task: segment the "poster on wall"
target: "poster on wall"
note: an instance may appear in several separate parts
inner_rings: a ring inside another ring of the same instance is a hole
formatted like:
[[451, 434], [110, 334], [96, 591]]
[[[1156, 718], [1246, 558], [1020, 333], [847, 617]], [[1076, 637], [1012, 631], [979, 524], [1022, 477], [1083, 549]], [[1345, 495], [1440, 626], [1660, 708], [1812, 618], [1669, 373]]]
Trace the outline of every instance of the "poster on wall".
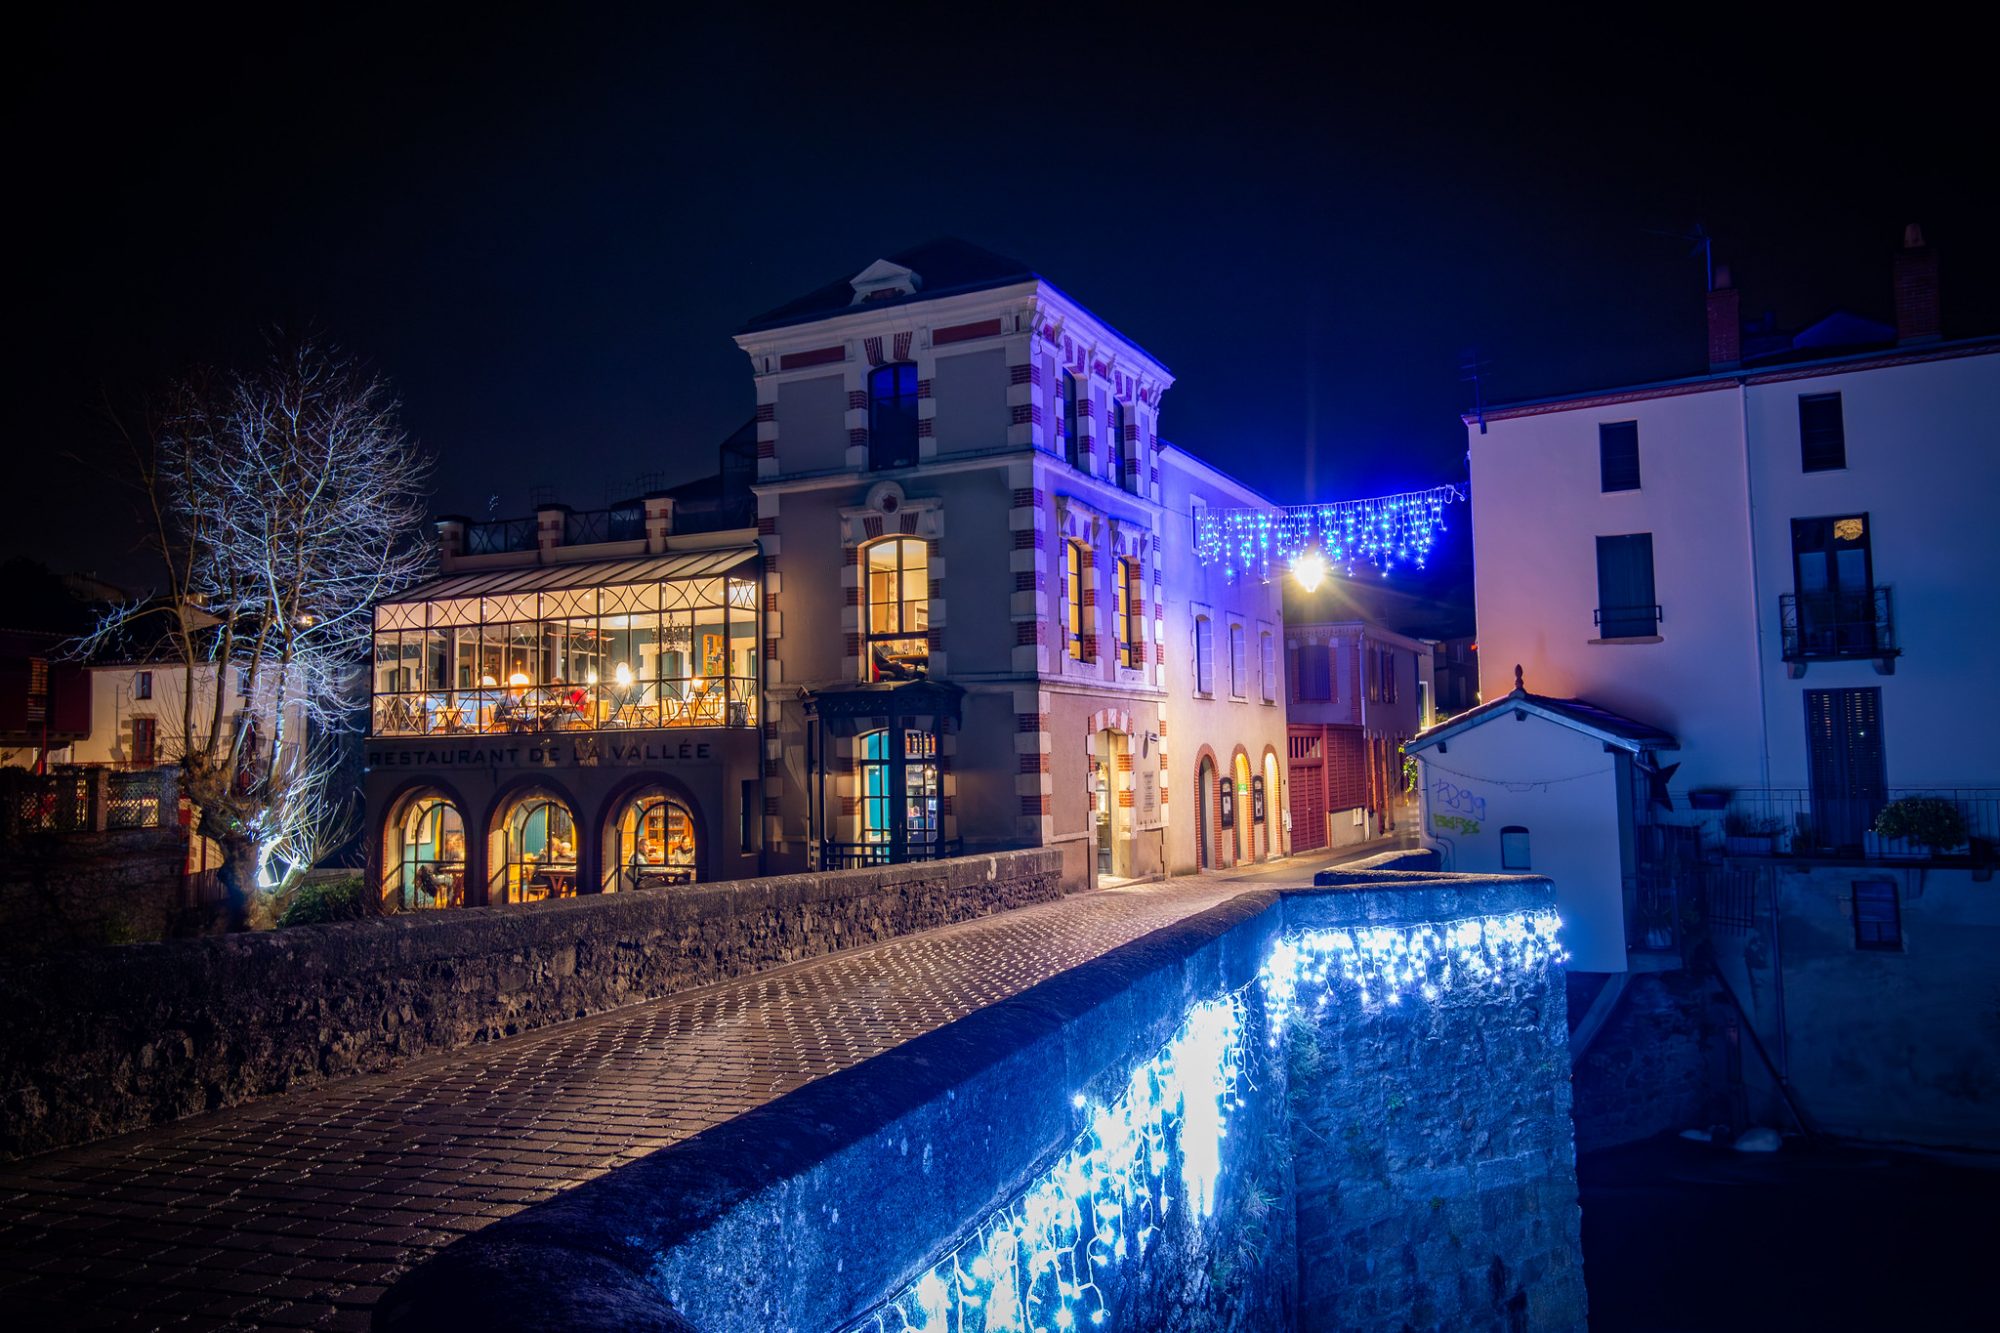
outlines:
[[1225, 778], [1220, 781], [1219, 797], [1220, 809], [1219, 823], [1221, 828], [1233, 828], [1235, 823], [1235, 785], [1233, 779]]
[[1160, 821], [1159, 776], [1157, 769], [1141, 768], [1136, 770], [1137, 785], [1138, 825], [1142, 828], [1156, 828]]
[[1253, 824], [1263, 824], [1266, 820], [1266, 799], [1265, 780], [1262, 775], [1252, 776], [1251, 783], [1252, 809]]

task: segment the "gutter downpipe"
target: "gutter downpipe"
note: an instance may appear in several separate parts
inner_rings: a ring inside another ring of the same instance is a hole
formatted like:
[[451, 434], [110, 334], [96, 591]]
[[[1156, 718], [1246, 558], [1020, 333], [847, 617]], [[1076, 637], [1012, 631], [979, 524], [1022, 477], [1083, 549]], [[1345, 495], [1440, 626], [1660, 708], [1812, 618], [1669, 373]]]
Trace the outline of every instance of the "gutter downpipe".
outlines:
[[[1759, 709], [1758, 755], [1761, 787], [1770, 790], [1768, 671], [1765, 624], [1762, 618], [1762, 592], [1758, 556], [1757, 519], [1747, 377], [1738, 376], [1739, 415], [1744, 466], [1750, 587], [1753, 614], [1757, 697]], [[1773, 866], [1769, 883], [1776, 1055], [1775, 1072], [1784, 1098], [1798, 1116], [1789, 1076], [1788, 1029], [1784, 992], [1781, 934], [1782, 928], [1780, 872]]]

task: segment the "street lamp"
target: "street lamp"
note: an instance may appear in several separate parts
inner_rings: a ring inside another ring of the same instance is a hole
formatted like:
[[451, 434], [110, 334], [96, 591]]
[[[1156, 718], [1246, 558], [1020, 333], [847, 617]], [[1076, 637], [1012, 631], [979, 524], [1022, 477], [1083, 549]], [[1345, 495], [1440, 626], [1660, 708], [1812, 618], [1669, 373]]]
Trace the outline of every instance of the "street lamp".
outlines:
[[1328, 573], [1328, 567], [1323, 556], [1316, 551], [1307, 551], [1294, 558], [1291, 563], [1291, 572], [1302, 588], [1309, 593], [1315, 591]]

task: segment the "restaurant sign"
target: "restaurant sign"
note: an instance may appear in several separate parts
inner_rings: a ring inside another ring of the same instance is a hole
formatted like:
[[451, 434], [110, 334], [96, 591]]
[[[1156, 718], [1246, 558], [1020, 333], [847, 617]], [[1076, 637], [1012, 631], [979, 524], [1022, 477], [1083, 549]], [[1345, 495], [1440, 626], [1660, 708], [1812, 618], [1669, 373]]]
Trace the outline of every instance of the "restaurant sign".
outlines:
[[365, 760], [368, 768], [533, 768], [637, 767], [663, 764], [712, 762], [720, 758], [713, 743], [705, 740], [662, 741], [588, 736], [573, 738], [538, 737], [530, 739], [450, 745], [368, 745]]

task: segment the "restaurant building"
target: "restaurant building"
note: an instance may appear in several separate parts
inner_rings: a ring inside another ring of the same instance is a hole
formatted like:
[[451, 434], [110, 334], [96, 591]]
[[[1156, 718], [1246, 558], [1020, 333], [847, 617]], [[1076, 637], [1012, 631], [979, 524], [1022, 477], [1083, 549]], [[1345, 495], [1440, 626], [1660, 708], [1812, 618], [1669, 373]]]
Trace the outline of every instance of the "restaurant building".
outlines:
[[1269, 858], [1284, 853], [1282, 623], [1277, 587], [1200, 565], [1191, 534], [1202, 507], [1269, 506], [1261, 495], [1158, 438], [1159, 405], [1173, 377], [1145, 351], [1022, 264], [957, 241], [937, 241], [881, 260], [752, 320], [735, 338], [751, 362], [757, 402], [754, 430], [726, 449], [721, 501], [696, 514], [667, 492], [589, 515], [552, 507], [512, 524], [443, 523], [444, 576], [380, 609], [367, 789], [385, 895], [411, 906], [490, 902], [1036, 846], [1060, 846], [1071, 887]]

